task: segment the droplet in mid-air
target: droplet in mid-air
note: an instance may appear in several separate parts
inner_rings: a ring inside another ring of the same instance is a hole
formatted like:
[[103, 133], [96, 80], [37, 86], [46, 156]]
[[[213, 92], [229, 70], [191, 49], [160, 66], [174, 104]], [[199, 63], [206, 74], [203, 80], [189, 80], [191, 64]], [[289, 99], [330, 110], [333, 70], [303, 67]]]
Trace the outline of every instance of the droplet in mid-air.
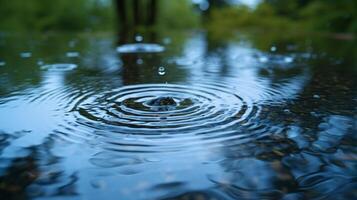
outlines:
[[0, 66], [5, 66], [6, 64], [6, 62], [4, 61], [0, 61]]
[[158, 73], [161, 77], [162, 76], [166, 74], [165, 69], [165, 68], [161, 66], [161, 67], [158, 68]]
[[135, 41], [138, 42], [142, 42], [143, 40], [143, 36], [139, 35], [136, 35], [135, 37]]
[[276, 46], [272, 46], [270, 49], [271, 52], [273, 52], [277, 51], [277, 47]]

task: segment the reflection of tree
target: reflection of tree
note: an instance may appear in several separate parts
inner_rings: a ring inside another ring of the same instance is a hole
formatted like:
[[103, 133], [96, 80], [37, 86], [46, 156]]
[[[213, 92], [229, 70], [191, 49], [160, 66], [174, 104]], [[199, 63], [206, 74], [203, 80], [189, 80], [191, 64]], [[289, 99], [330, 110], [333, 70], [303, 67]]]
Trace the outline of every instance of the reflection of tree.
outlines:
[[38, 177], [39, 173], [38, 167], [36, 163], [34, 154], [30, 154], [30, 155], [23, 158], [16, 158], [6, 169], [5, 174], [0, 176], [0, 199], [6, 199], [10, 200], [14, 199], [27, 199], [28, 197], [26, 190], [29, 185], [34, 182], [37, 177]]
[[120, 43], [127, 42], [128, 39], [133, 39], [135, 35], [135, 30], [139, 28], [139, 26], [143, 26], [147, 27], [155, 25], [158, 11], [158, 4], [157, 0], [151, 0], [147, 2], [140, 0], [116, 0], [116, 10], [118, 18], [120, 34]]
[[[5, 158], [2, 160], [2, 171], [0, 177], [0, 199], [14, 200], [17, 199], [28, 199], [33, 197], [54, 196], [60, 195], [61, 196], [67, 196], [76, 195], [76, 186], [77, 178], [75, 174], [67, 176], [59, 166], [60, 158], [51, 153], [54, 144], [52, 139], [47, 139], [45, 142], [39, 145], [21, 149], [21, 153], [26, 151], [26, 156], [17, 155], [7, 159], [10, 161], [8, 165], [4, 166]], [[12, 133], [11, 135], [4, 133], [0, 133], [7, 140], [0, 142], [1, 148], [14, 148], [12, 144], [14, 137]]]

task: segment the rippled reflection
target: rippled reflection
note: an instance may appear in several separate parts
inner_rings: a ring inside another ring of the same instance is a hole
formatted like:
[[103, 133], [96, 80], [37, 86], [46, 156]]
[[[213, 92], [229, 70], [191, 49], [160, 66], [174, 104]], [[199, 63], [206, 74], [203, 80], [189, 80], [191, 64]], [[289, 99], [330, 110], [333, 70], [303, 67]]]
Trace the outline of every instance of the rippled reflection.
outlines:
[[[0, 197], [6, 196], [10, 199], [46, 199], [51, 197], [75, 199], [144, 199], [356, 199], [356, 129], [357, 85], [351, 56], [336, 53], [350, 48], [349, 44], [336, 40], [343, 50], [329, 49], [318, 44], [306, 46], [305, 38], [275, 39], [263, 39], [252, 34], [239, 35], [235, 38], [219, 41], [212, 40], [209, 33], [195, 32], [190, 34], [180, 33], [159, 37], [151, 43], [123, 44], [116, 48], [116, 39], [109, 36], [77, 37], [53, 36], [37, 39], [42, 45], [33, 48], [32, 52], [25, 52], [27, 38], [7, 37], [9, 49], [0, 51], [0, 72]], [[328, 38], [319, 38], [323, 44], [331, 42]], [[139, 42], [147, 36], [134, 37]], [[16, 45], [24, 45], [20, 50]]]

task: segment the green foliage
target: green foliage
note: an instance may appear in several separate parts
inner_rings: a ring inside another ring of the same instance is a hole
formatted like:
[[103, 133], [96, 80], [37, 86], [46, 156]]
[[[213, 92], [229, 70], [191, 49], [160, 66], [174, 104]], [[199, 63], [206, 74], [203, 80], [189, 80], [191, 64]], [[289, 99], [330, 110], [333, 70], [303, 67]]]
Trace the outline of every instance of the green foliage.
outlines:
[[[114, 29], [118, 23], [114, 4], [115, 0], [0, 0], [0, 31], [38, 31], [59, 30], [64, 31], [103, 30]], [[199, 24], [199, 14], [194, 12], [193, 7], [190, 0], [159, 0], [158, 19], [155, 28], [164, 29], [185, 29], [195, 27]], [[127, 3], [128, 16], [132, 16], [132, 5]], [[148, 2], [144, 0], [140, 2], [144, 8]], [[145, 16], [145, 10], [141, 10], [141, 14]], [[128, 18], [132, 21], [134, 19]], [[129, 3], [132, 1], [128, 0]]]
[[265, 30], [283, 30], [289, 32], [303, 31], [346, 32], [357, 32], [357, 1], [351, 0], [341, 0], [337, 1], [331, 0], [265, 0], [254, 9], [241, 6], [218, 8], [214, 9], [210, 14], [208, 22], [206, 25], [211, 32], [219, 37], [223, 37], [233, 29], [248, 28], [257, 28]]
[[112, 22], [113, 14], [109, 9], [111, 5], [101, 5], [98, 0], [50, 0], [52, 1], [46, 0], [0, 0], [0, 30], [21, 31], [31, 31], [38, 30], [36, 31], [53, 30], [83, 30], [87, 28], [102, 28], [104, 23], [105, 24]]
[[189, 0], [161, 0], [160, 2], [160, 6], [158, 15], [159, 17], [158, 24], [161, 28], [174, 29], [181, 29], [197, 27], [199, 24], [199, 15], [193, 11], [193, 9], [192, 5]]

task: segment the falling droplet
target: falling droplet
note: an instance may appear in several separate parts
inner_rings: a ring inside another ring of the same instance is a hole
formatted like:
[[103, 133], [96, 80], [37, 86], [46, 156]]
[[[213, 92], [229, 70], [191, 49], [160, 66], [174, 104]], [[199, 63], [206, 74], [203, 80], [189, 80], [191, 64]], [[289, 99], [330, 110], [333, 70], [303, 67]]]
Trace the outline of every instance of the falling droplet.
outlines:
[[32, 54], [31, 52], [24, 52], [20, 53], [20, 56], [23, 58], [29, 58], [33, 55]]
[[143, 37], [140, 35], [136, 35], [135, 37], [135, 41], [138, 42], [142, 42], [143, 41]]
[[4, 61], [0, 61], [0, 66], [5, 66], [6, 64], [6, 62]]
[[277, 51], [277, 47], [276, 46], [272, 46], [270, 49], [271, 52], [273, 52]]
[[164, 67], [159, 67], [158, 69], [158, 73], [161, 77], [162, 76], [166, 74], [165, 69]]

